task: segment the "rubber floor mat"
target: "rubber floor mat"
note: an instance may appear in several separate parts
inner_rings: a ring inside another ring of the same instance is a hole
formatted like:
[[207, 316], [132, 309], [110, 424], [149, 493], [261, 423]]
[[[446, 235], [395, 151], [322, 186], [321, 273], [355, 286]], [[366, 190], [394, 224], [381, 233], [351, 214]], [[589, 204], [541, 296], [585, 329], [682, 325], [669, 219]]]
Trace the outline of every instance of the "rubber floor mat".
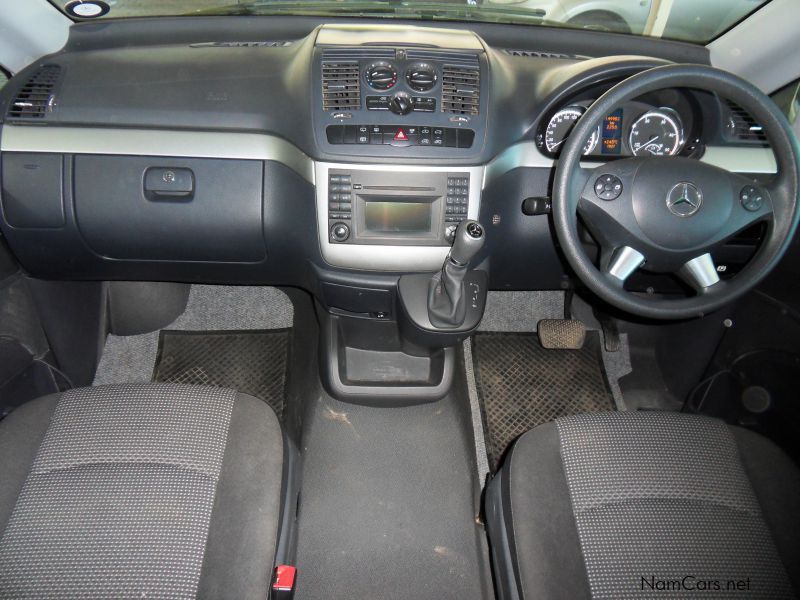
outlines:
[[238, 332], [227, 331], [209, 332], [161, 331], [153, 381], [233, 388], [238, 391], [262, 399], [273, 408], [279, 419], [282, 419], [284, 407], [284, 392], [288, 363], [289, 329], [278, 330]]
[[482, 411], [489, 462], [492, 471], [496, 471], [506, 450], [517, 437], [536, 426], [566, 415], [588, 412], [614, 410], [613, 398], [609, 389], [603, 366], [599, 332], [588, 332], [583, 348], [579, 350], [549, 350], [542, 348], [536, 334], [498, 333], [477, 333], [473, 339], [473, 357], [476, 383]]

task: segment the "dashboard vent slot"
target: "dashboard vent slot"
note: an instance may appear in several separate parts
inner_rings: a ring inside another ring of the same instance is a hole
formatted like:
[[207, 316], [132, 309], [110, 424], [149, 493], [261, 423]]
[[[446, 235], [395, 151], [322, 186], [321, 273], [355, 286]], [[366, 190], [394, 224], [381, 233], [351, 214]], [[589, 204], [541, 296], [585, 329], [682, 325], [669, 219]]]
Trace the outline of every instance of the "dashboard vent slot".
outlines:
[[422, 50], [414, 50], [410, 49], [406, 51], [406, 57], [408, 60], [423, 61], [434, 61], [463, 62], [472, 65], [477, 65], [477, 56], [473, 53], [450, 51]]
[[7, 115], [8, 119], [43, 119], [56, 108], [55, 89], [60, 79], [61, 73], [61, 67], [57, 65], [44, 65], [37, 70], [28, 80], [17, 93], [10, 105]]
[[442, 67], [442, 92], [441, 111], [459, 115], [478, 115], [480, 111], [480, 69], [476, 60], [473, 66], [447, 64]]
[[324, 111], [358, 110], [361, 105], [360, 90], [360, 69], [358, 61], [334, 60], [325, 60], [322, 64], [322, 83], [323, 107]]
[[334, 60], [348, 60], [371, 59], [384, 59], [393, 60], [396, 56], [395, 50], [390, 48], [377, 48], [367, 47], [361, 48], [357, 47], [351, 48], [345, 47], [343, 48], [326, 48], [323, 52], [323, 61]]
[[588, 58], [580, 55], [545, 51], [541, 51], [517, 49], [505, 49], [502, 51], [511, 56], [537, 58], [569, 59], [582, 60]]
[[724, 100], [728, 110], [728, 118], [725, 124], [726, 131], [730, 137], [740, 141], [753, 142], [766, 142], [767, 140], [762, 127], [747, 111], [734, 102], [729, 100]]
[[206, 42], [191, 44], [190, 47], [195, 48], [215, 47], [218, 48], [249, 48], [264, 47], [273, 48], [290, 46], [293, 42], [289, 41], [218, 41], [216, 42]]

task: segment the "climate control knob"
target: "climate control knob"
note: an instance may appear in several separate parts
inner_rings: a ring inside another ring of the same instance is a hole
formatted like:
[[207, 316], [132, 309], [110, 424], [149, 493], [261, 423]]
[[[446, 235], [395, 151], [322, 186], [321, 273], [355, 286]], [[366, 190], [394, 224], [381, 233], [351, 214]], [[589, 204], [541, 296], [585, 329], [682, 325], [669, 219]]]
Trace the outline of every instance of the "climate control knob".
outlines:
[[333, 241], [338, 242], [342, 242], [346, 241], [349, 237], [350, 233], [350, 229], [348, 225], [344, 223], [338, 222], [331, 227], [330, 234]]
[[405, 115], [409, 113], [413, 110], [413, 102], [410, 96], [404, 92], [396, 93], [391, 100], [389, 106], [389, 110], [395, 114], [400, 115]]

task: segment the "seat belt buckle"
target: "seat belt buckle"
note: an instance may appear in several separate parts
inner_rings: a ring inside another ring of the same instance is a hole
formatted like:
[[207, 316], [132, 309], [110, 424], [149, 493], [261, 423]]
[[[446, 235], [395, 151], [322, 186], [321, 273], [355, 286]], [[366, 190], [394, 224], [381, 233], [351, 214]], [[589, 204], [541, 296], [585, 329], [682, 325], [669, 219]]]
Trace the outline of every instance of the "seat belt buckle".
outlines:
[[275, 568], [271, 591], [270, 600], [292, 600], [294, 596], [297, 570], [296, 567], [288, 565], [279, 565]]

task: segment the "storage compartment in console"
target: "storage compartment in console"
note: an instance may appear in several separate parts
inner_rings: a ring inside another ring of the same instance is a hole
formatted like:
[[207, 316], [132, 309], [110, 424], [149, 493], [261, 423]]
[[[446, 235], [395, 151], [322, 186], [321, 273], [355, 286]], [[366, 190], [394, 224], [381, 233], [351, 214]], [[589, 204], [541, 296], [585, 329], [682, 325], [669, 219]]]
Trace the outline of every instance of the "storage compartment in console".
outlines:
[[74, 202], [78, 226], [88, 245], [97, 253], [108, 258], [123, 259], [173, 261], [256, 262], [263, 260], [266, 253], [262, 221], [263, 165], [260, 161], [119, 156], [80, 155], [74, 158]]

